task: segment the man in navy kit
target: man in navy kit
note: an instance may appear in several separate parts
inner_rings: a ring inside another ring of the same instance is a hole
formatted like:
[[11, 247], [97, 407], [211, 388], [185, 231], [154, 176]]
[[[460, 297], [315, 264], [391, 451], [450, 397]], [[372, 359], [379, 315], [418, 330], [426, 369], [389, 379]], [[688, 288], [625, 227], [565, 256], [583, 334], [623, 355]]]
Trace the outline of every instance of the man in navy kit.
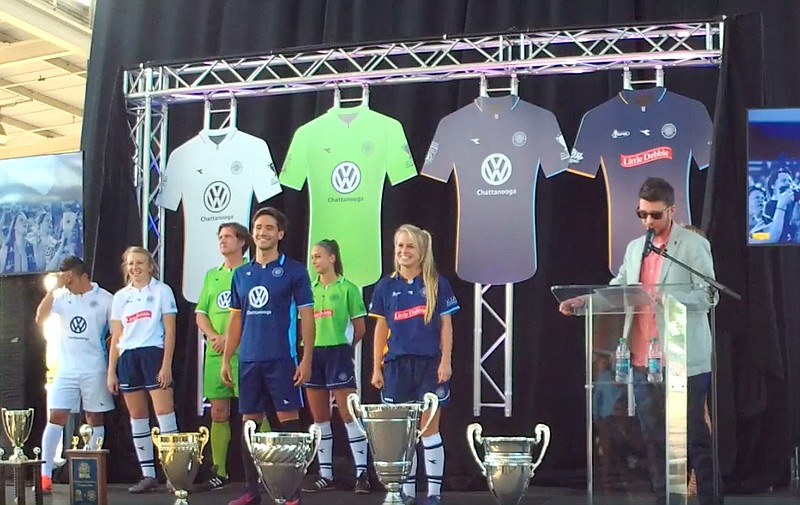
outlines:
[[[536, 181], [540, 167], [548, 178], [567, 169], [570, 156], [556, 118], [552, 112], [521, 100], [518, 96], [510, 95], [501, 97], [479, 97], [472, 103], [452, 113], [441, 120], [428, 152], [421, 174], [445, 182], [455, 172], [459, 196], [456, 272], [461, 279], [480, 284], [504, 284], [524, 281], [535, 274], [537, 266], [535, 216]], [[513, 243], [514, 247], [486, 249], [484, 243]]]
[[675, 190], [675, 222], [691, 223], [688, 182], [691, 159], [694, 158], [699, 168], [703, 169], [709, 166], [713, 126], [705, 106], [699, 102], [668, 91], [661, 87], [640, 90], [623, 90], [617, 96], [587, 112], [582, 120], [571, 156], [570, 172], [594, 178], [601, 164], [605, 175], [609, 210], [609, 268], [614, 274], [624, 255], [627, 244], [641, 234], [641, 225], [634, 212], [638, 205], [637, 196], [639, 187], [649, 177], [663, 177]]
[[[314, 301], [309, 277], [305, 265], [287, 257], [279, 251], [278, 246], [285, 233], [288, 224], [285, 215], [276, 209], [267, 206], [255, 214], [252, 225], [252, 233], [256, 248], [255, 259], [234, 272], [231, 290], [230, 316], [221, 372], [222, 380], [232, 387], [230, 360], [241, 343], [239, 354], [239, 409], [244, 421], [252, 420], [260, 424], [267, 408], [266, 399], [270, 397], [280, 423], [280, 431], [301, 431], [299, 412], [302, 402], [300, 386], [310, 378], [315, 335], [313, 307]], [[242, 440], [242, 454], [247, 484], [245, 493], [228, 505], [253, 505], [261, 503], [257, 472], [246, 445]], [[297, 311], [300, 315], [303, 341], [303, 358], [298, 366], [296, 349]], [[300, 491], [285, 503], [292, 505], [300, 504]]]

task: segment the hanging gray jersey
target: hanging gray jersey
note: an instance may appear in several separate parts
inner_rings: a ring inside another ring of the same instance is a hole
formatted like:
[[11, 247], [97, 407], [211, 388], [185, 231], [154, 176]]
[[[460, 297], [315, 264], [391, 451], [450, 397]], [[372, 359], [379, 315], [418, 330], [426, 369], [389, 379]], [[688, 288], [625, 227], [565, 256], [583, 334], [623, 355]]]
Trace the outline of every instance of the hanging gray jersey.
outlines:
[[483, 284], [503, 284], [523, 281], [535, 275], [537, 264], [536, 253], [535, 206], [536, 184], [539, 167], [549, 177], [567, 169], [569, 154], [557, 120], [552, 112], [510, 95], [502, 97], [483, 97], [441, 119], [430, 147], [421, 174], [446, 182], [454, 172], [458, 196], [458, 219], [456, 261], [456, 274], [465, 281]]

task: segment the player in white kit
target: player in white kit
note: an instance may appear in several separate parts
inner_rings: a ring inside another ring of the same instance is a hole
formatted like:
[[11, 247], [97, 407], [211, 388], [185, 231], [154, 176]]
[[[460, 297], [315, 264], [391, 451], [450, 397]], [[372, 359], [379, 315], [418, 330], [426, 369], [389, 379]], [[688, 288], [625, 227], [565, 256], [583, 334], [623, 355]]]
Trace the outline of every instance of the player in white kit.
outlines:
[[51, 493], [53, 464], [59, 442], [71, 411], [77, 411], [82, 405], [88, 422], [93, 428], [93, 435], [89, 442], [90, 447], [97, 448], [97, 440], [104, 436], [103, 413], [114, 409], [114, 401], [106, 386], [108, 359], [106, 343], [109, 330], [109, 320], [113, 296], [107, 291], [91, 281], [87, 267], [79, 258], [72, 256], [64, 259], [61, 264], [56, 289], [47, 293], [37, 308], [36, 317], [37, 324], [42, 324], [51, 314], [58, 315], [61, 330], [58, 366], [50, 394], [50, 407], [49, 420], [43, 433], [42, 446], [42, 486], [45, 493]]

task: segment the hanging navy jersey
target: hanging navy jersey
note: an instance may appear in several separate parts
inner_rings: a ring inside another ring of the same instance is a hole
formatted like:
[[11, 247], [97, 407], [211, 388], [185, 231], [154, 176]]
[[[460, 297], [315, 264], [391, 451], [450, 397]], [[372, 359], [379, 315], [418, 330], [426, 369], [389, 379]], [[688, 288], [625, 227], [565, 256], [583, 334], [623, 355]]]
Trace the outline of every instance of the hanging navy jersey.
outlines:
[[482, 97], [442, 119], [429, 149], [421, 174], [446, 182], [454, 172], [458, 195], [458, 217], [456, 261], [456, 271], [459, 277], [470, 282], [485, 284], [500, 284], [520, 282], [533, 276], [537, 267], [535, 239], [535, 201], [537, 176], [540, 166], [548, 178], [568, 168], [569, 154], [557, 120], [552, 112], [521, 100], [516, 96]]
[[594, 178], [601, 165], [605, 174], [609, 212], [609, 265], [612, 273], [616, 273], [628, 243], [642, 234], [642, 225], [635, 213], [638, 205], [638, 190], [647, 177], [659, 177], [668, 181], [675, 189], [676, 223], [692, 223], [689, 205], [689, 177], [692, 157], [701, 170], [709, 165], [713, 126], [705, 106], [701, 103], [658, 87], [640, 90], [624, 90], [612, 99], [586, 113], [581, 123], [571, 156], [570, 171]]

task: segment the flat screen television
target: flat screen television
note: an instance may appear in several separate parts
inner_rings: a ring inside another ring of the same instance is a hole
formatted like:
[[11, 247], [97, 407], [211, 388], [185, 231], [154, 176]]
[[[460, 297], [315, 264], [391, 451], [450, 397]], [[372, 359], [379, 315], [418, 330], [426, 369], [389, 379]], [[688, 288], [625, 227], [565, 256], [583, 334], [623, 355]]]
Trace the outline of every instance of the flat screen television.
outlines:
[[83, 156], [81, 152], [66, 153], [0, 160], [0, 253], [0, 275], [30, 274], [57, 271], [62, 259], [71, 255], [83, 258], [83, 204], [82, 197], [83, 175]]
[[748, 175], [747, 190], [748, 200], [747, 239], [749, 245], [800, 245], [800, 108], [781, 109], [748, 109]]

